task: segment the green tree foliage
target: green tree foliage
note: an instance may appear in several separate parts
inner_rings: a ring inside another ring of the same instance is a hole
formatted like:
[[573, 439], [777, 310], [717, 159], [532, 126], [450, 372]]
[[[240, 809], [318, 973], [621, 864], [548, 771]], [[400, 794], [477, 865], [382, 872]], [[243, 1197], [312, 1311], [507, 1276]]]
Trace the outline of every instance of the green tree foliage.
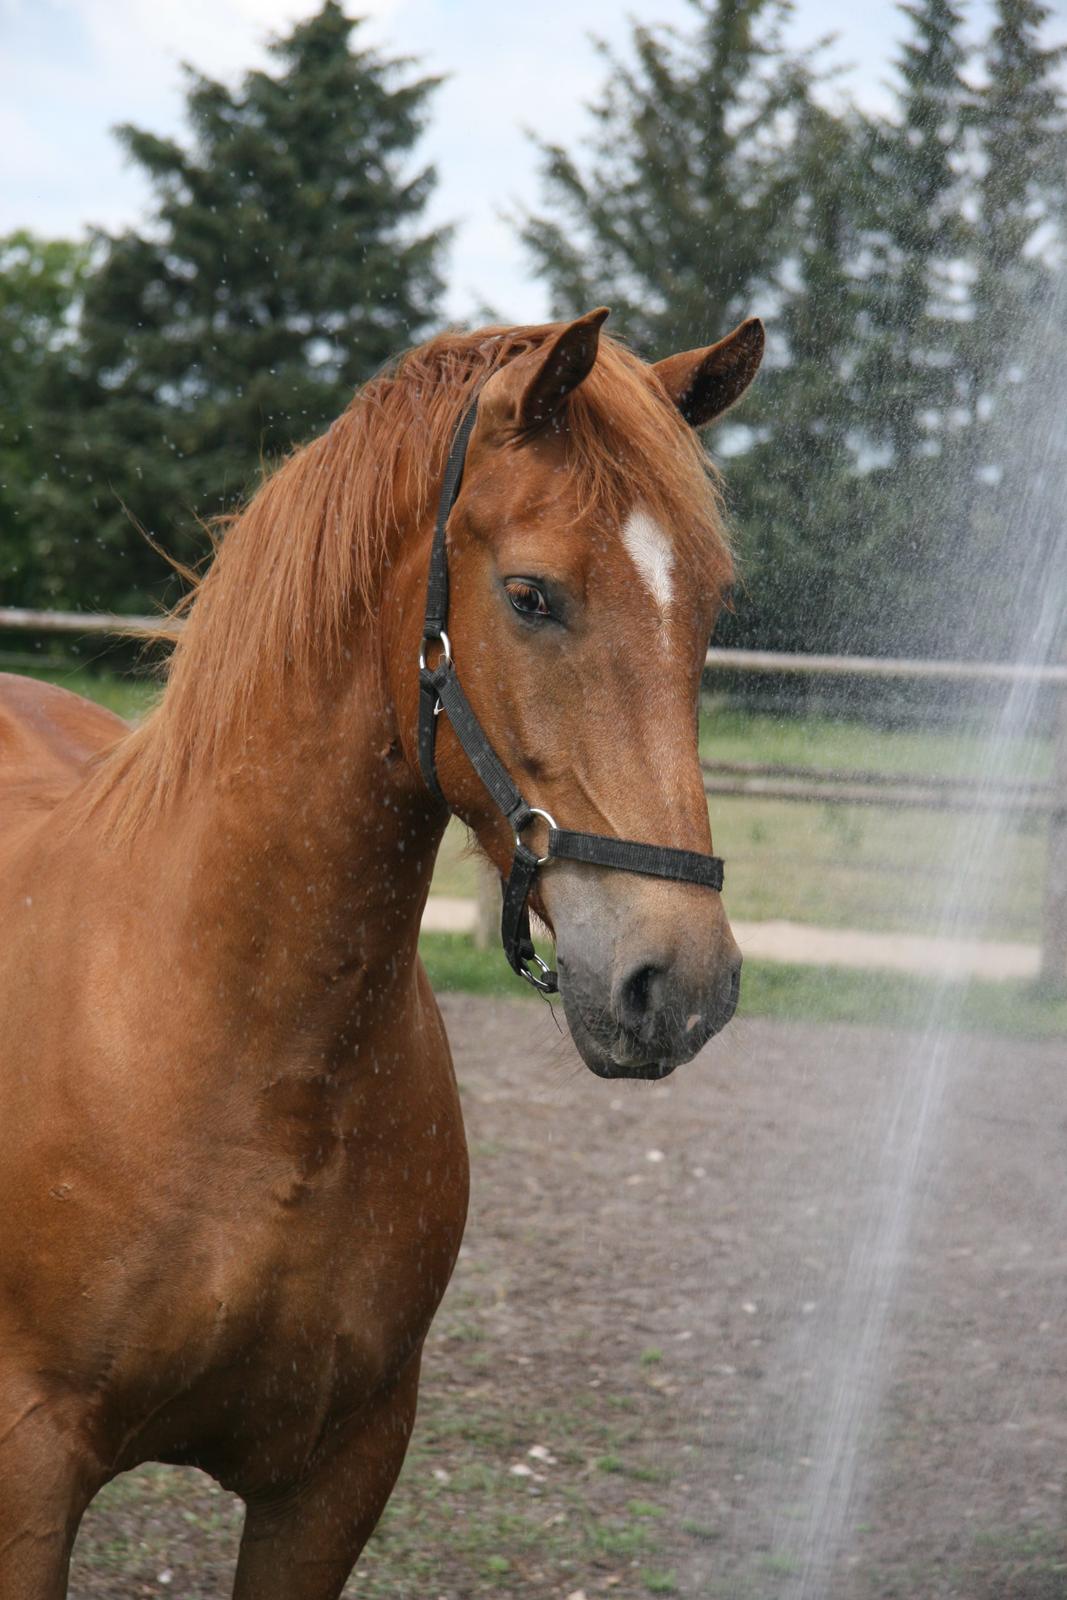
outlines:
[[879, 575], [871, 554], [879, 536], [878, 503], [870, 476], [857, 470], [862, 455], [871, 448], [861, 429], [867, 394], [855, 361], [855, 330], [862, 308], [862, 284], [853, 267], [863, 242], [858, 229], [856, 197], [866, 177], [860, 159], [867, 131], [858, 117], [838, 117], [809, 102], [799, 120], [795, 153], [796, 191], [789, 219], [791, 238], [769, 309], [773, 336], [770, 358], [741, 414], [750, 426], [744, 449], [726, 463], [741, 538], [739, 587], [735, 610], [720, 629], [723, 642], [782, 650], [865, 649], [869, 643], [862, 625], [874, 606]]
[[969, 242], [961, 207], [965, 194], [965, 142], [971, 94], [963, 75], [965, 57], [960, 8], [946, 0], [918, 0], [901, 8], [913, 28], [898, 62], [898, 120], [871, 125], [867, 148], [868, 177], [861, 200], [863, 232], [871, 247], [871, 261], [864, 275], [863, 309], [866, 323], [862, 347], [862, 378], [873, 400], [863, 424], [873, 443], [886, 448], [903, 471], [936, 454], [958, 399], [953, 356], [960, 320], [959, 266]]
[[550, 289], [555, 312], [565, 316], [604, 299], [614, 309], [612, 326], [649, 359], [712, 342], [754, 309], [771, 310], [772, 344], [761, 383], [744, 404], [744, 430], [726, 429], [730, 485], [745, 533], [736, 613], [722, 631], [728, 641], [800, 649], [811, 640], [812, 593], [798, 583], [797, 557], [809, 581], [821, 583], [824, 563], [834, 561], [836, 522], [810, 526], [809, 507], [827, 507], [849, 461], [843, 431], [815, 398], [843, 380], [837, 341], [852, 291], [841, 270], [853, 221], [843, 201], [855, 178], [854, 132], [821, 110], [811, 94], [818, 75], [809, 56], [791, 56], [782, 42], [782, 0], [693, 0], [694, 28], [686, 36], [636, 26], [631, 66], [604, 52], [609, 77], [603, 96], [594, 108], [595, 133], [587, 171], [557, 145], [542, 145], [549, 215], [528, 215], [521, 231]]
[[973, 121], [980, 139], [982, 158], [976, 234], [975, 322], [980, 331], [979, 398], [992, 398], [1010, 360], [1011, 342], [1028, 302], [1041, 294], [1048, 274], [1047, 257], [1034, 247], [1061, 230], [1067, 203], [1067, 121], [1064, 97], [1058, 78], [1067, 54], [1067, 46], [1043, 47], [1040, 31], [1053, 15], [1051, 7], [1034, 0], [998, 0], [995, 21], [984, 55], [986, 82], [976, 93]]
[[[993, 576], [1009, 592], [1021, 565], [1015, 509], [1029, 503], [1027, 539], [1054, 538], [1059, 529], [1043, 523], [1037, 506], [1046, 500], [1032, 494], [1034, 466], [1029, 446], [1035, 385], [1045, 390], [1057, 381], [1046, 360], [1045, 338], [1062, 339], [1064, 292], [1055, 279], [1067, 269], [1067, 106], [1060, 86], [1067, 47], [1044, 47], [1040, 36], [1053, 11], [1035, 0], [998, 0], [995, 23], [985, 50], [985, 82], [976, 95], [974, 123], [981, 153], [974, 254], [973, 321], [962, 355], [970, 389], [972, 423], [965, 440], [971, 558], [976, 571]], [[1067, 467], [1067, 445], [1059, 465], [1042, 464], [1062, 485]]]
[[0, 239], [0, 596], [8, 605], [30, 600], [35, 589], [34, 570], [42, 552], [32, 549], [30, 531], [22, 513], [35, 477], [47, 469], [48, 439], [34, 428], [42, 366], [50, 359], [60, 359], [76, 335], [76, 312], [88, 263], [88, 246], [67, 241], [41, 239], [23, 230]]
[[681, 36], [642, 26], [634, 27], [632, 67], [601, 48], [609, 75], [603, 95], [595, 107], [591, 156], [586, 172], [560, 145], [542, 144], [548, 214], [526, 216], [521, 231], [535, 263], [549, 285], [555, 313], [569, 316], [603, 299], [613, 307], [613, 325], [650, 359], [716, 339], [750, 311], [754, 291], [772, 287], [788, 245], [788, 231], [797, 178], [791, 154], [796, 113], [808, 103], [810, 72], [806, 61], [789, 58], [781, 42], [782, 0], [692, 0], [696, 23], [691, 35]]
[[557, 146], [544, 145], [545, 210], [523, 221], [522, 233], [562, 315], [604, 300], [616, 307], [621, 328], [647, 357], [712, 340], [753, 309], [766, 315], [771, 336], [765, 370], [738, 418], [714, 436], [728, 464], [744, 579], [724, 639], [779, 648], [996, 653], [999, 584], [990, 576], [1007, 555], [991, 506], [970, 488], [1002, 475], [1006, 435], [986, 426], [1000, 393], [1012, 390], [1012, 339], [1046, 269], [1049, 243], [1062, 228], [1065, 115], [1053, 78], [1063, 53], [1038, 42], [1050, 11], [1037, 0], [1001, 0], [986, 53], [987, 85], [973, 87], [957, 0], [914, 0], [900, 8], [906, 35], [897, 64], [895, 112], [881, 121], [826, 106], [811, 57], [789, 55], [780, 37], [783, 8], [769, 0], [693, 0], [694, 26], [685, 38], [635, 27], [631, 63], [606, 55], [607, 84], [594, 110], [592, 153], [580, 160]]
[[350, 44], [353, 25], [333, 0], [272, 46], [276, 70], [250, 72], [236, 90], [189, 71], [187, 147], [129, 126], [119, 131], [126, 150], [151, 179], [156, 210], [149, 227], [103, 240], [103, 261], [87, 286], [76, 359], [52, 363], [43, 419], [55, 442], [56, 466], [35, 489], [28, 514], [49, 555], [39, 566], [43, 601], [142, 608], [166, 570], [130, 524], [132, 517], [178, 556], [197, 558], [207, 545], [194, 519], [229, 509], [255, 480], [259, 467], [319, 430], [343, 409], [356, 385], [399, 349], [419, 338], [436, 315], [443, 234], [415, 231], [435, 179], [432, 169], [410, 170], [410, 154], [423, 127], [435, 79], [410, 76], [409, 65]]
[[955, 567], [968, 538], [966, 495], [961, 493], [955, 453], [966, 416], [959, 352], [967, 314], [966, 278], [973, 233], [965, 215], [969, 189], [969, 134], [972, 92], [966, 79], [961, 7], [948, 0], [917, 0], [900, 8], [910, 27], [898, 60], [896, 118], [870, 125], [865, 151], [866, 181], [859, 195], [861, 235], [867, 247], [856, 332], [858, 405], [865, 442], [880, 465], [871, 470], [870, 496], [878, 521], [869, 604], [858, 609], [871, 646], [891, 632], [891, 648], [902, 653], [956, 653], [962, 617], [973, 615], [973, 596], [961, 582], [947, 589], [946, 574]]

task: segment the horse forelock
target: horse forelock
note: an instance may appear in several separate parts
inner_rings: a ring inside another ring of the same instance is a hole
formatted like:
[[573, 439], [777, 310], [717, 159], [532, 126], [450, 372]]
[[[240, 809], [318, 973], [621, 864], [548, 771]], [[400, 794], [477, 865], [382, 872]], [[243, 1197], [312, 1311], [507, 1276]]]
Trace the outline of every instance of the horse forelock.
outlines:
[[[180, 632], [168, 618], [158, 632], [175, 640], [162, 699], [145, 723], [114, 751], [91, 783], [91, 804], [121, 788], [115, 823], [125, 831], [181, 785], [195, 766], [213, 767], [244, 745], [257, 698], [338, 670], [355, 632], [373, 627], [383, 571], [432, 513], [452, 433], [477, 391], [494, 372], [552, 335], [552, 325], [444, 333], [404, 354], [364, 386], [325, 433], [289, 456], [266, 479], [243, 510], [222, 521], [214, 562], [176, 611]], [[675, 560], [694, 565], [709, 590], [722, 591], [732, 570], [716, 472], [646, 365], [616, 341], [602, 336], [594, 369], [567, 401], [564, 433], [575, 506], [580, 513], [601, 512], [621, 529], [636, 506], [670, 531]]]

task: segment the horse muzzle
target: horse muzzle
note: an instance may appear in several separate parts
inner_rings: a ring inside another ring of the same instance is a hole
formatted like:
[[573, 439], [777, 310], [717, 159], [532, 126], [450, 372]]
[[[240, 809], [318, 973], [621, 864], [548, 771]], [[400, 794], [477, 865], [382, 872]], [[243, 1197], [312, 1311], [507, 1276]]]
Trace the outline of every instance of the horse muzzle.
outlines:
[[563, 946], [558, 950], [560, 991], [572, 1037], [586, 1065], [599, 1077], [660, 1080], [694, 1057], [709, 1039], [722, 1030], [735, 1014], [740, 992], [741, 955], [730, 938], [726, 948], [702, 963], [653, 954], [615, 963], [616, 971], [602, 977], [587, 958], [567, 954]]

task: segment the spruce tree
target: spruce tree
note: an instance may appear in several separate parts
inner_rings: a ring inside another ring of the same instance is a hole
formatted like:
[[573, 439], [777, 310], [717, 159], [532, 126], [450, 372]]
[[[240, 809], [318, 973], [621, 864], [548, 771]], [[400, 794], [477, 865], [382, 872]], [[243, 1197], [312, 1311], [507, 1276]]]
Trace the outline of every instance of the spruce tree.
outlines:
[[425, 331], [436, 315], [443, 235], [416, 229], [435, 179], [432, 169], [410, 170], [410, 154], [423, 127], [435, 79], [411, 76], [408, 64], [349, 43], [355, 25], [332, 0], [271, 46], [275, 70], [250, 72], [236, 90], [190, 71], [187, 110], [192, 137], [186, 145], [128, 126], [119, 130], [123, 144], [152, 182], [156, 211], [148, 227], [103, 240], [105, 259], [87, 287], [76, 370], [57, 366], [48, 399], [57, 460], [31, 511], [42, 538], [56, 531], [46, 584], [53, 600], [143, 608], [165, 569], [134, 531], [132, 517], [179, 557], [197, 556], [206, 546], [194, 519], [225, 511], [252, 485], [260, 467], [326, 425], [346, 405], [354, 386]]
[[899, 7], [913, 27], [899, 60], [898, 113], [893, 121], [872, 125], [866, 223], [874, 258], [866, 279], [865, 308], [869, 329], [864, 352], [865, 374], [874, 401], [868, 427], [902, 470], [934, 453], [949, 426], [949, 415], [957, 399], [953, 358], [959, 323], [953, 274], [969, 243], [963, 211], [967, 133], [971, 91], [963, 75], [965, 55], [960, 7], [951, 0], [917, 0]]
[[773, 285], [786, 242], [796, 180], [789, 154], [791, 124], [808, 99], [810, 73], [806, 59], [789, 57], [781, 41], [782, 0], [691, 0], [696, 27], [685, 36], [635, 25], [632, 67], [601, 46], [607, 70], [606, 88], [592, 110], [595, 127], [585, 168], [559, 145], [542, 144], [546, 213], [526, 216], [521, 232], [537, 268], [548, 284], [555, 314], [567, 316], [601, 300], [613, 306], [613, 328], [627, 336], [648, 360], [713, 341], [753, 309], [753, 299]]
[[986, 82], [977, 95], [974, 119], [982, 149], [982, 174], [979, 187], [979, 217], [976, 231], [977, 279], [974, 292], [976, 324], [985, 358], [982, 364], [987, 383], [1000, 376], [1012, 332], [1029, 297], [1040, 294], [1051, 245], [1064, 243], [1064, 224], [1067, 219], [1067, 111], [1057, 75], [1067, 55], [1067, 46], [1042, 46], [1041, 30], [1052, 16], [1052, 8], [1036, 0], [997, 0], [996, 20], [985, 50]]
[[880, 648], [901, 653], [953, 653], [957, 619], [949, 615], [947, 576], [966, 534], [956, 463], [965, 419], [965, 262], [972, 243], [967, 211], [972, 91], [966, 79], [961, 7], [952, 0], [916, 0], [899, 8], [911, 29], [899, 59], [896, 115], [872, 126], [861, 212], [868, 262], [863, 275], [857, 372], [862, 431], [870, 461], [867, 487], [881, 523], [874, 581], [880, 589]]
[[1034, 384], [1049, 382], [1045, 345], [1062, 339], [1062, 284], [1057, 298], [1056, 275], [1064, 273], [1067, 242], [1067, 103], [1059, 82], [1067, 45], [1043, 46], [1040, 34], [1054, 13], [1038, 0], [999, 0], [985, 53], [986, 80], [978, 95], [974, 120], [981, 149], [973, 318], [968, 349], [973, 417], [967, 457], [972, 568], [991, 599], [975, 618], [993, 653], [1010, 648], [1012, 640], [996, 638], [1003, 608], [996, 603], [1020, 565], [1012, 514], [1027, 494], [1034, 466], [1027, 448], [1033, 405], [1048, 405], [1047, 395], [1034, 396]]
[[848, 373], [852, 345], [854, 290], [848, 261], [856, 249], [854, 216], [861, 124], [818, 107], [811, 91], [818, 75], [811, 54], [790, 54], [780, 28], [788, 8], [777, 0], [692, 0], [696, 26], [684, 36], [635, 27], [632, 68], [606, 52], [607, 84], [596, 106], [591, 158], [582, 165], [559, 146], [543, 146], [547, 212], [524, 219], [523, 235], [561, 316], [602, 300], [613, 306], [612, 324], [649, 359], [714, 341], [744, 316], [761, 312], [770, 326], [769, 357], [734, 426], [714, 436], [729, 456], [727, 477], [739, 547], [739, 577], [733, 614], [724, 619], [719, 637], [725, 642], [789, 649], [815, 648], [833, 641], [844, 614], [827, 599], [843, 556], [846, 567], [856, 543], [842, 528], [855, 496]]
[[740, 585], [736, 612], [719, 629], [723, 642], [790, 651], [869, 650], [882, 614], [878, 544], [885, 530], [872, 501], [870, 477], [858, 471], [865, 398], [856, 367], [857, 327], [863, 300], [856, 264], [863, 247], [855, 202], [864, 182], [862, 158], [869, 130], [857, 116], [841, 117], [811, 103], [798, 121], [794, 151], [796, 197], [791, 219], [792, 244], [781, 275], [787, 280], [772, 314], [773, 334], [782, 355], [760, 374], [756, 423], [747, 449], [728, 463], [728, 478], [741, 522]]
[[1045, 342], [1060, 335], [1056, 326], [1034, 335], [1034, 323], [1049, 322], [1055, 258], [1062, 249], [1067, 188], [1067, 115], [1055, 78], [1065, 50], [1041, 46], [1039, 34], [1051, 10], [1030, 0], [999, 0], [994, 24], [984, 50], [985, 80], [974, 92], [968, 119], [970, 136], [967, 316], [956, 325], [952, 367], [964, 422], [926, 473], [930, 488], [919, 485], [924, 509], [936, 509], [940, 536], [923, 539], [929, 590], [941, 585], [935, 625], [940, 648], [949, 654], [1000, 656], [1016, 647], [1004, 594], [1013, 592], [1021, 562], [1013, 513], [1027, 492], [1036, 364], [1042, 363]]

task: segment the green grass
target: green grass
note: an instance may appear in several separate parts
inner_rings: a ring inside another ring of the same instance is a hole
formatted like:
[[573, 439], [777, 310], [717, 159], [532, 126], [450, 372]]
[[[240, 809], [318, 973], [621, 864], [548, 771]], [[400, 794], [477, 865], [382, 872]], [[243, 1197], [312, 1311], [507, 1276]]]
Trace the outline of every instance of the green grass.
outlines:
[[[453, 1342], [451, 1296], [435, 1323], [417, 1427], [396, 1491], [344, 1594], [363, 1600], [395, 1600], [399, 1596], [453, 1596], [566, 1595], [583, 1582], [600, 1594], [600, 1577], [626, 1575], [619, 1592], [628, 1600], [673, 1591], [666, 1565], [674, 1534], [674, 1515], [654, 1502], [626, 1501], [625, 1484], [588, 1477], [585, 1464], [596, 1452], [617, 1447], [620, 1434], [596, 1396], [581, 1395], [565, 1407], [513, 1391], [498, 1362], [488, 1375], [471, 1368], [467, 1351]], [[201, 1475], [152, 1465], [117, 1480], [100, 1494], [84, 1523], [73, 1564], [76, 1592], [94, 1593], [111, 1579], [107, 1593], [141, 1592], [140, 1583], [166, 1567], [174, 1568], [174, 1594], [202, 1593], [195, 1577], [208, 1580], [211, 1593], [223, 1593], [236, 1551], [242, 1508]], [[509, 1471], [537, 1437], [557, 1443], [556, 1461], [537, 1485]], [[487, 1283], [474, 1312], [487, 1321], [495, 1320], [495, 1289]], [[635, 1448], [647, 1453], [660, 1449], [657, 1435], [647, 1423]]]
[[[745, 967], [739, 1018], [766, 1017], [792, 1021], [921, 1027], [932, 1016], [942, 1017], [950, 1028], [1014, 1037], [1039, 1039], [1067, 1036], [1067, 1001], [1043, 995], [1035, 985], [1019, 981], [939, 983], [935, 980], [906, 974], [789, 965], [749, 960]], [[424, 934], [419, 947], [432, 981], [438, 992], [461, 991], [510, 998], [535, 998], [534, 991], [511, 972], [498, 948], [478, 952], [466, 935]]]
[[469, 936], [460, 934], [424, 933], [420, 941], [420, 952], [435, 990], [439, 992], [464, 992], [506, 998], [537, 998], [534, 990], [511, 970], [499, 948], [486, 951], [477, 950]]
[[1067, 1600], [1067, 1529], [1057, 1530], [1027, 1527], [978, 1532], [964, 1562], [965, 1570], [959, 1573], [959, 1591], [980, 1600]]
[[[727, 860], [726, 906], [736, 920], [782, 920], [890, 932], [937, 933], [940, 904], [949, 885], [953, 848], [968, 820], [966, 813], [715, 796], [709, 804], [716, 849]], [[810, 766], [819, 770], [863, 770], [909, 777], [980, 777], [989, 756], [985, 738], [977, 730], [900, 730], [875, 728], [863, 722], [814, 717], [779, 717], [708, 707], [700, 725], [701, 756], [713, 761]], [[964, 886], [972, 905], [962, 907], [963, 921], [977, 928], [990, 900], [995, 909], [995, 925], [988, 937], [1036, 941], [1039, 933], [1047, 831], [1042, 820], [1022, 818], [1005, 827], [1003, 843], [991, 868], [993, 881]], [[1011, 771], [1044, 780], [1050, 770], [1051, 748], [1047, 739], [1018, 739], [1011, 753]]]
[[1041, 1039], [1067, 1036], [1067, 1000], [1044, 994], [1036, 984], [1016, 980], [943, 982], [909, 974], [813, 967], [749, 961], [745, 965], [740, 1016], [761, 1016], [793, 1021], [922, 1027], [928, 1019], [937, 1018], [951, 1029], [1025, 1038]]
[[137, 720], [149, 710], [159, 693], [159, 684], [146, 670], [144, 676], [121, 676], [80, 666], [72, 666], [58, 669], [19, 668], [20, 674], [53, 683], [102, 705], [128, 720]]
[[[900, 933], [937, 934], [939, 908], [949, 887], [953, 848], [967, 822], [966, 813], [715, 796], [708, 801], [715, 848], [726, 860], [726, 903], [730, 916], [739, 921], [785, 920], [818, 925]], [[932, 774], [974, 777], [981, 772], [985, 744], [976, 733], [883, 731], [861, 724], [809, 717], [787, 720], [765, 715], [710, 710], [701, 721], [701, 751], [711, 759], [868, 770], [917, 776]], [[1020, 819], [1007, 825], [988, 879], [964, 885], [963, 923], [978, 930], [991, 897], [995, 919], [987, 937], [1034, 942], [1039, 936], [1047, 831], [1041, 819]], [[476, 893], [478, 866], [461, 823], [453, 822], [445, 836], [434, 879], [434, 892], [468, 896]], [[1049, 760], [1047, 741], [1019, 740], [1012, 769], [1045, 777]]]
[[[708, 701], [701, 719], [700, 754], [706, 760], [804, 765], [826, 770], [864, 769], [892, 775], [976, 777], [982, 774], [987, 742], [977, 728], [942, 731], [880, 728], [861, 721], [813, 716], [779, 716], [720, 707]], [[1047, 776], [1052, 756], [1047, 740], [1018, 740], [1016, 765], [1033, 765], [1037, 776]]]

